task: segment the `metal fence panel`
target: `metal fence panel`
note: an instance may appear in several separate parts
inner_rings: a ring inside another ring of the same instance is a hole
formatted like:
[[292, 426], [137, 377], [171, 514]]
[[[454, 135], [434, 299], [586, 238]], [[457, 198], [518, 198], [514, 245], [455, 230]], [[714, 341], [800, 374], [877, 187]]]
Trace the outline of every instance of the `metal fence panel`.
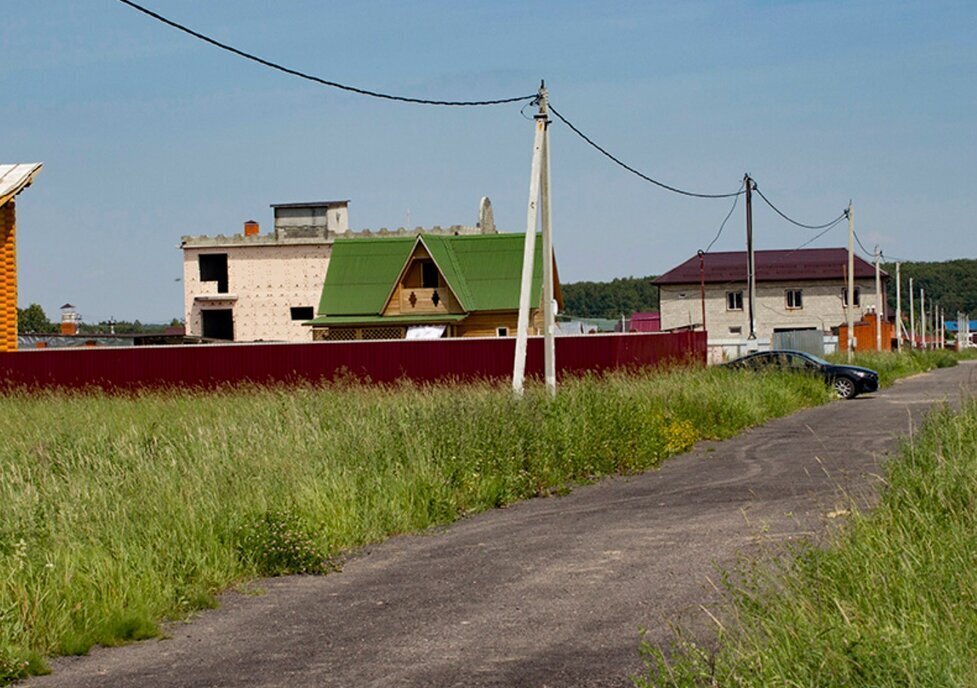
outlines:
[[823, 333], [816, 330], [795, 330], [795, 331], [774, 332], [771, 342], [771, 349], [788, 349], [805, 352], [820, 356], [824, 356], [825, 350]]
[[[11, 386], [121, 389], [202, 387], [211, 388], [246, 382], [265, 384], [320, 381], [348, 377], [383, 383], [404, 379], [425, 382], [441, 380], [507, 379], [512, 373], [515, 338], [491, 338], [298, 343], [269, 343], [118, 348], [42, 349], [0, 353], [0, 386]], [[560, 337], [555, 340], [559, 375], [654, 366], [663, 363], [689, 361], [706, 363], [706, 334], [702, 332], [589, 335]], [[543, 338], [533, 337], [529, 340], [526, 371], [529, 376], [541, 378], [543, 366]]]

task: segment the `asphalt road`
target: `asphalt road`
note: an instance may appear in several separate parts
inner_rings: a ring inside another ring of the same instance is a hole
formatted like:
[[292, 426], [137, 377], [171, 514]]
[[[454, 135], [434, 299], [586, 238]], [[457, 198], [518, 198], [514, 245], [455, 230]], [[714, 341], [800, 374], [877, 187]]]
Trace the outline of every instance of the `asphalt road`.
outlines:
[[666, 644], [675, 621], [703, 628], [709, 623], [699, 605], [716, 606], [716, 566], [730, 566], [742, 553], [757, 554], [759, 547], [824, 532], [830, 512], [846, 507], [848, 498], [871, 499], [878, 486], [879, 463], [935, 402], [959, 399], [961, 387], [977, 388], [977, 364], [969, 363], [904, 380], [882, 393], [799, 412], [720, 443], [701, 443], [691, 453], [669, 460], [661, 470], [581, 488], [566, 497], [537, 499], [470, 518], [436, 533], [396, 538], [362, 552], [338, 573], [322, 577], [298, 576], [261, 581], [262, 595], [226, 594], [220, 608], [169, 629], [171, 638], [94, 651], [86, 657], [56, 660], [53, 674], [26, 682], [28, 686], [93, 687], [476, 686], [628, 686], [628, 676], [640, 670], [639, 628], [647, 628], [649, 640]]

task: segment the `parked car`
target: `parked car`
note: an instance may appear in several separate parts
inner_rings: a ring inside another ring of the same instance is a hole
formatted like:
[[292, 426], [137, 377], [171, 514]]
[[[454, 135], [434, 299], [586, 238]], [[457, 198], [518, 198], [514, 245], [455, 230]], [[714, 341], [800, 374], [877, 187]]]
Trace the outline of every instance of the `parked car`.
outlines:
[[850, 399], [860, 394], [875, 392], [879, 387], [879, 376], [876, 371], [857, 366], [834, 364], [814, 355], [804, 352], [788, 350], [774, 350], [749, 354], [725, 364], [729, 368], [748, 370], [780, 370], [801, 372], [819, 376], [836, 391], [841, 398]]

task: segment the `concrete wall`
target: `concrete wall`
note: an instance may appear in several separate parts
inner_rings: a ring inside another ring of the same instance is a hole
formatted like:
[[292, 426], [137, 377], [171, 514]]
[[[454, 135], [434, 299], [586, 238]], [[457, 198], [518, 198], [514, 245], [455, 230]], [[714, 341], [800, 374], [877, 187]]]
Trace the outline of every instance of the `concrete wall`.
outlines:
[[[822, 281], [799, 282], [760, 282], [757, 286], [756, 328], [758, 337], [769, 340], [775, 329], [799, 329], [813, 327], [826, 332], [846, 321], [847, 314], [842, 297], [843, 281]], [[745, 337], [749, 335], [749, 312], [747, 286], [744, 282], [722, 285], [705, 285], [706, 324], [710, 340]], [[661, 327], [666, 330], [692, 325], [701, 326], [702, 315], [699, 284], [691, 285], [661, 285], [660, 293]], [[859, 320], [867, 309], [876, 305], [874, 278], [855, 281], [861, 292], [860, 305], [854, 309], [854, 319]], [[743, 311], [727, 311], [726, 292], [743, 290]], [[802, 289], [802, 309], [787, 309], [785, 293], [787, 289]]]
[[[185, 320], [187, 335], [202, 336], [202, 311], [206, 309], [232, 308], [233, 312], [235, 341], [312, 341], [311, 328], [302, 325], [302, 320], [291, 320], [290, 307], [310, 307], [317, 308], [331, 252], [331, 243], [302, 245], [293, 244], [279, 245], [231, 246], [203, 248], [184, 247]], [[226, 253], [228, 257], [228, 294], [217, 294], [217, 282], [201, 282], [197, 256], [206, 253]]]

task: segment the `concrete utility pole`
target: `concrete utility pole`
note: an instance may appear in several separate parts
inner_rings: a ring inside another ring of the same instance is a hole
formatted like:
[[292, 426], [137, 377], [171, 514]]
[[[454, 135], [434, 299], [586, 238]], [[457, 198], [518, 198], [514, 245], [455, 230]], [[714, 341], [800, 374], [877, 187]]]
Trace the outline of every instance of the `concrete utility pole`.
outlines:
[[553, 309], [553, 285], [548, 140], [548, 94], [542, 82], [536, 99], [540, 110], [535, 116], [535, 134], [531, 169], [529, 201], [527, 211], [527, 227], [525, 239], [512, 385], [514, 393], [519, 397], [523, 395], [529, 324], [530, 300], [534, 264], [538, 203], [542, 201], [543, 241], [543, 321], [545, 378], [548, 391], [554, 395], [556, 389], [554, 336], [555, 332], [555, 319]]
[[855, 343], [854, 330], [854, 232], [853, 205], [850, 199], [847, 211], [849, 227], [848, 256], [848, 270], [847, 309], [847, 341], [846, 345], [848, 354], [848, 363], [852, 362]]
[[544, 378], [547, 391], [550, 397], [554, 397], [556, 393], [555, 324], [554, 265], [551, 218], [550, 155], [548, 126], [550, 122], [548, 115], [548, 93], [541, 81], [540, 90], [540, 115], [544, 121], [543, 162], [541, 171], [542, 239], [543, 314], [544, 358]]
[[925, 291], [922, 287], [920, 290], [920, 310], [921, 332], [921, 348], [925, 350], [927, 348], [926, 335], [926, 321], [925, 298]]
[[749, 310], [749, 333], [748, 340], [755, 341], [757, 337], [756, 332], [756, 290], [755, 257], [753, 242], [752, 217], [752, 199], [753, 181], [747, 172], [744, 177], [746, 216], [747, 250], [748, 294]]
[[901, 288], [900, 262], [896, 262], [896, 324], [897, 346], [897, 351], [902, 352], [902, 346], [904, 329], [902, 319]]
[[915, 312], [915, 298], [913, 286], [913, 278], [910, 276], [909, 281], [910, 307], [910, 349], [916, 349], [916, 344]]
[[944, 310], [942, 306], [939, 306], [938, 308], [936, 325], [939, 329], [938, 339], [940, 348], [943, 348], [945, 345], [945, 340], [944, 321], [943, 312]]
[[701, 308], [702, 328], [705, 333], [706, 330], [706, 311], [705, 300], [704, 277], [704, 257], [705, 253], [700, 249], [698, 253], [700, 264], [700, 296]]
[[878, 244], [875, 247], [875, 278], [876, 300], [876, 351], [882, 352], [882, 333], [881, 320], [885, 310], [882, 301], [880, 273], [880, 262], [881, 254]]

